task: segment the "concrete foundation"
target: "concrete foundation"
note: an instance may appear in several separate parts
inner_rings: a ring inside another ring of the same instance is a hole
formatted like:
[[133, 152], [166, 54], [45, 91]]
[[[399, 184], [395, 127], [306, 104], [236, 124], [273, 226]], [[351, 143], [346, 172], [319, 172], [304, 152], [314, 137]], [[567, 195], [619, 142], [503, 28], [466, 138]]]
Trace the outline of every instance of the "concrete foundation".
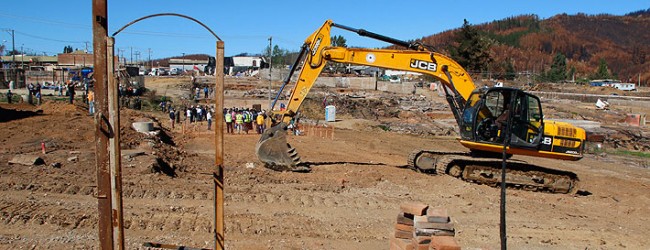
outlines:
[[132, 122], [132, 127], [138, 132], [146, 133], [150, 132], [154, 130], [154, 126], [153, 122], [134, 122], [133, 124]]

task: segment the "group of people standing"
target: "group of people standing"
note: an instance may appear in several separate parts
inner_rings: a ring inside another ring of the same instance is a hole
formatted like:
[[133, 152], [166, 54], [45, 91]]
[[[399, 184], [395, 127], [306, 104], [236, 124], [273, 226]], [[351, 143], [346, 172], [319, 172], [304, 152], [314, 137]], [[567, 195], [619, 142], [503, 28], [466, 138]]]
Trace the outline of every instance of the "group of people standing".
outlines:
[[32, 96], [36, 98], [37, 104], [38, 105], [40, 105], [42, 100], [41, 92], [42, 86], [37, 82], [35, 86], [33, 83], [31, 83], [27, 86], [29, 93], [30, 96], [29, 97], [30, 102], [31, 104]]
[[195, 88], [194, 95], [195, 100], [199, 100], [201, 97], [201, 92], [203, 92], [203, 97], [204, 99], [208, 99], [212, 94], [213, 93], [213, 89], [208, 87], [209, 86], [204, 86], [203, 88], [199, 88], [198, 86]]
[[[207, 121], [207, 130], [211, 130], [212, 118], [214, 110], [205, 105], [201, 105], [186, 107], [181, 108], [179, 107], [175, 109], [169, 105], [168, 112], [172, 129], [174, 128], [174, 124], [180, 122], [181, 110], [183, 110], [184, 120], [191, 124], [196, 122]], [[162, 111], [165, 112], [165, 108], [161, 104]]]
[[224, 120], [226, 124], [226, 129], [228, 134], [234, 134], [236, 130], [237, 134], [245, 133], [248, 134], [250, 130], [255, 130], [258, 134], [262, 134], [265, 129], [265, 122], [266, 116], [265, 112], [261, 111], [257, 111], [253, 109], [243, 108], [240, 109], [236, 108], [232, 108], [230, 109], [224, 109]]

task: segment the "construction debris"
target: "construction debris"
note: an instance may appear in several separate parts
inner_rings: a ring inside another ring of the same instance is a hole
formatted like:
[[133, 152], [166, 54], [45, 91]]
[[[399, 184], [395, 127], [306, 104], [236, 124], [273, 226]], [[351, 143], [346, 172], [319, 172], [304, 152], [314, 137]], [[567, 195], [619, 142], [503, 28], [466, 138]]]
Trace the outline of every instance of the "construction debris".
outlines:
[[646, 122], [646, 115], [644, 114], [626, 114], [626, 116], [623, 121], [624, 123], [628, 125], [637, 127], [641, 127], [645, 126]]
[[14, 156], [11, 160], [8, 161], [9, 164], [17, 164], [29, 166], [36, 165], [40, 165], [45, 164], [44, 160], [38, 156], [34, 155], [29, 155], [21, 154], [23, 155], [18, 155]]
[[455, 228], [448, 215], [446, 210], [441, 208], [432, 208], [425, 204], [421, 203], [405, 203], [400, 206], [400, 212], [397, 217], [397, 222], [395, 225], [395, 231], [390, 240], [390, 250], [420, 249], [451, 250], [460, 249], [460, 247], [454, 238], [455, 234]]
[[609, 109], [609, 105], [610, 105], [607, 101], [603, 101], [599, 98], [596, 103], [595, 105], [597, 108], [598, 109], [602, 109], [606, 110]]

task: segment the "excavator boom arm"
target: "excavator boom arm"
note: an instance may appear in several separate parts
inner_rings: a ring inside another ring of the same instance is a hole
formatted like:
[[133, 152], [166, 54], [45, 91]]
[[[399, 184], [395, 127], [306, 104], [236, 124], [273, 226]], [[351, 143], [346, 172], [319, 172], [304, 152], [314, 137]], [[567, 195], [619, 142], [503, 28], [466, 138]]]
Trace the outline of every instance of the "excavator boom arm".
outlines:
[[[356, 29], [334, 23], [328, 19], [321, 27], [306, 39], [303, 48], [308, 48], [308, 52], [304, 54], [304, 63], [290, 97], [286, 111], [282, 112], [281, 122], [288, 123], [299, 108], [325, 66], [327, 61], [360, 65], [415, 72], [429, 75], [440, 81], [459, 98], [462, 105], [476, 87], [468, 73], [456, 62], [447, 56], [427, 50], [422, 46], [415, 43], [409, 43], [360, 29]], [[337, 47], [331, 46], [331, 39], [330, 35], [332, 26], [354, 32], [360, 35], [406, 47], [411, 50], [368, 49]], [[292, 71], [297, 70], [295, 66]]]

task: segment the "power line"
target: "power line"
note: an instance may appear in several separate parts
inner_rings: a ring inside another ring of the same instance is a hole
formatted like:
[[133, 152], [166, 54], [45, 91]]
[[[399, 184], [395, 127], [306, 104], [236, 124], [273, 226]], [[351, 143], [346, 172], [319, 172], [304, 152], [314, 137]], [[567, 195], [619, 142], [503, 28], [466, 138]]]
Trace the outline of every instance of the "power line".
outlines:
[[34, 38], [43, 40], [59, 42], [66, 43], [77, 43], [82, 44], [85, 42], [81, 41], [71, 41], [63, 40], [48, 38], [43, 37], [29, 34], [27, 33], [16, 31], [14, 32], [22, 35]]
[[63, 25], [64, 26], [74, 27], [78, 28], [91, 29], [92, 27], [88, 25], [84, 25], [76, 23], [68, 23], [59, 21], [43, 19], [15, 15], [3, 13], [0, 13], [0, 16], [8, 17], [14, 19], [20, 19], [32, 21], [42, 23], [51, 24], [55, 24], [59, 26]]

